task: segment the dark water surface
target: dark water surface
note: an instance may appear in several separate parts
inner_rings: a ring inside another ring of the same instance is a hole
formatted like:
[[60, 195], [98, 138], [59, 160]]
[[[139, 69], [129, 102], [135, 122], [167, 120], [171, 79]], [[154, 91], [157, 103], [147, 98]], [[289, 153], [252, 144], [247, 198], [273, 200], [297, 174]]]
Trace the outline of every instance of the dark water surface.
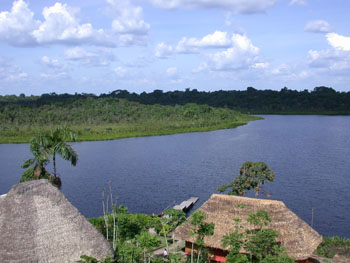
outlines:
[[[265, 120], [252, 122], [247, 125], [233, 129], [199, 133], [180, 134], [176, 135], [125, 139], [109, 141], [75, 143], [74, 147], [79, 155], [79, 164], [75, 167], [59, 159], [57, 167], [63, 182], [62, 193], [87, 217], [102, 215], [101, 189], [107, 186], [110, 179], [113, 183], [113, 194], [118, 197], [118, 203], [127, 206], [131, 212], [157, 213], [192, 196], [197, 196], [201, 199], [196, 208], [208, 199], [218, 186], [231, 181], [244, 161], [265, 161], [276, 174], [275, 181], [266, 187], [272, 195], [272, 199], [281, 200], [302, 219], [311, 225], [312, 208], [314, 208], [314, 228], [324, 235], [337, 235], [350, 238], [350, 116], [264, 116]], [[23, 161], [31, 157], [28, 144], [2, 144], [0, 148], [0, 194], [4, 194], [19, 181], [22, 171], [20, 167]]]

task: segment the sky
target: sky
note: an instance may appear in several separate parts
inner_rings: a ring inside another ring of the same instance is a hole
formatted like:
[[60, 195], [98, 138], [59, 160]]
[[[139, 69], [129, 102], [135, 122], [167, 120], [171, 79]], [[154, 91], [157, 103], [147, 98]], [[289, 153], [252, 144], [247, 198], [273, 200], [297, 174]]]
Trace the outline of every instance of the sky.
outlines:
[[0, 95], [20, 94], [35, 95], [46, 93], [93, 93], [97, 95], [123, 89], [138, 93], [161, 89], [165, 91], [192, 89], [203, 91], [228, 90], [244, 90], [248, 88], [280, 90], [284, 87], [295, 90], [312, 90], [317, 86], [327, 86], [339, 91], [350, 91], [350, 1], [346, 0], [140, 0], [68, 0], [59, 2], [48, 0], [0, 0]]

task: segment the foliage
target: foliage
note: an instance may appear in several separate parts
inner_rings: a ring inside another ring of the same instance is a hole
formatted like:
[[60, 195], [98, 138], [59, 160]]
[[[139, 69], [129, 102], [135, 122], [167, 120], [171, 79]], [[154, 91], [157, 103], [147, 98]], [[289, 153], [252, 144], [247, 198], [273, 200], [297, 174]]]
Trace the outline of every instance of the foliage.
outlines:
[[[29, 168], [23, 172], [20, 182], [28, 181], [38, 179], [48, 179], [56, 185], [60, 186], [61, 182], [56, 173], [56, 154], [58, 154], [65, 160], [71, 161], [72, 165], [76, 165], [78, 157], [77, 153], [73, 149], [67, 142], [69, 140], [75, 140], [76, 136], [74, 132], [65, 127], [59, 127], [49, 132], [41, 133], [33, 137], [30, 142], [30, 150], [33, 155], [33, 158], [29, 159], [23, 163], [22, 168]], [[45, 168], [49, 161], [51, 156], [53, 161], [53, 177], [48, 173]], [[35, 167], [29, 167], [33, 165]]]
[[[49, 179], [50, 175], [47, 171], [46, 172], [45, 166], [49, 161], [49, 152], [45, 146], [42, 142], [42, 135], [38, 135], [38, 136], [33, 137], [30, 142], [30, 150], [33, 155], [33, 158], [27, 160], [23, 163], [21, 167], [24, 168], [28, 168], [27, 170], [23, 172], [20, 182], [31, 181], [31, 180], [40, 179]], [[33, 167], [29, 167], [33, 165], [35, 165]]]
[[[275, 176], [268, 166], [263, 162], [248, 162], [250, 161], [244, 163], [240, 168], [239, 174], [230, 184], [221, 186], [216, 189], [220, 192], [224, 192], [228, 189], [230, 189], [228, 193], [230, 195], [237, 195], [242, 196], [248, 191], [252, 189], [256, 192], [256, 196], [262, 189], [262, 184], [273, 181]], [[266, 191], [262, 191], [265, 193], [269, 196], [269, 195]]]
[[[31, 167], [24, 171], [22, 174], [20, 181], [20, 183], [28, 181], [30, 181], [38, 179], [46, 179], [50, 180], [51, 176], [50, 175], [45, 169], [45, 168], [41, 166], [37, 166], [35, 167]], [[36, 172], [37, 170], [40, 175], [41, 176], [37, 177], [35, 176]]]
[[167, 222], [170, 226], [170, 231], [172, 231], [178, 226], [183, 223], [186, 219], [186, 213], [181, 210], [171, 208], [169, 209], [168, 209], [163, 212], [165, 217], [168, 219]]
[[[259, 210], [254, 213], [249, 213], [247, 221], [253, 226], [252, 230], [243, 231], [238, 218], [233, 220], [236, 224], [235, 231], [224, 236], [222, 240], [223, 247], [229, 247], [229, 252], [227, 256], [227, 263], [246, 263], [250, 262], [263, 263], [293, 263], [296, 261], [287, 255], [284, 247], [277, 243], [276, 238], [280, 235], [277, 231], [267, 228], [272, 219], [266, 210]], [[250, 254], [242, 254], [241, 252], [243, 249]]]
[[158, 235], [154, 235], [150, 234], [146, 231], [143, 231], [143, 232], [135, 237], [137, 243], [143, 251], [144, 257], [144, 261], [145, 263], [147, 258], [149, 263], [152, 256], [152, 253], [151, 253], [153, 249], [160, 245], [160, 239]]
[[141, 248], [137, 246], [136, 242], [130, 241], [123, 241], [117, 243], [116, 255], [118, 263], [127, 263], [140, 262], [142, 257], [142, 252], [143, 252]]
[[203, 131], [236, 127], [245, 124], [250, 120], [260, 119], [225, 108], [215, 108], [204, 105], [191, 104], [171, 106], [155, 105], [146, 105], [112, 97], [71, 95], [57, 95], [53, 94], [32, 98], [28, 97], [11, 100], [0, 97], [0, 142], [28, 142], [33, 135], [43, 132], [48, 132], [58, 126], [68, 126], [79, 135], [78, 140], [101, 140], [140, 136], [159, 135], [187, 132]]
[[[145, 214], [132, 214], [127, 211], [124, 206], [119, 206], [116, 212], [116, 222], [118, 226], [118, 234], [117, 234], [120, 239], [124, 241], [133, 239], [143, 231], [152, 227], [156, 224], [156, 220], [152, 217]], [[105, 222], [103, 217], [96, 218], [89, 218], [89, 222], [92, 224], [106, 237], [106, 229]], [[108, 214], [108, 222], [109, 232], [112, 233], [113, 231], [113, 216], [110, 214]]]
[[342, 238], [336, 236], [334, 237], [324, 237], [322, 242], [319, 246], [315, 252], [317, 254], [323, 257], [329, 258], [333, 258], [336, 253], [340, 255], [350, 255], [350, 239]]
[[182, 91], [172, 91], [164, 92], [161, 90], [155, 90], [149, 93], [144, 92], [140, 94], [130, 93], [125, 90], [117, 90], [109, 94], [100, 95], [106, 97], [123, 98], [145, 104], [182, 105], [189, 103], [205, 104], [215, 107], [225, 107], [243, 112], [257, 114], [346, 114], [350, 114], [350, 92], [337, 92], [331, 88], [322, 86], [314, 88], [311, 92], [307, 90], [299, 91], [289, 89], [285, 87], [279, 91], [269, 90], [259, 90], [249, 86], [246, 90], [223, 90], [206, 92], [195, 89]]
[[78, 156], [77, 154], [68, 142], [71, 141], [76, 141], [77, 136], [75, 132], [66, 127], [59, 127], [47, 133], [46, 133], [39, 137], [42, 141], [41, 143], [47, 152], [52, 156], [53, 164], [53, 176], [57, 178], [56, 167], [56, 154], [60, 155], [64, 160], [69, 160], [74, 167], [77, 164]]
[[202, 262], [207, 262], [208, 260], [208, 256], [207, 251], [205, 248], [204, 238], [207, 236], [210, 236], [214, 234], [214, 228], [215, 226], [213, 222], [209, 223], [205, 222], [206, 217], [205, 213], [199, 210], [196, 210], [191, 216], [190, 224], [192, 225], [192, 229], [190, 230], [190, 234], [195, 240], [193, 244], [192, 242], [191, 259], [191, 263], [193, 263], [194, 249], [194, 244], [195, 244], [199, 247], [197, 257], [197, 263]]
[[109, 257], [107, 257], [101, 260], [99, 260], [93, 257], [85, 255], [81, 255], [83, 256], [80, 256], [80, 260], [76, 261], [78, 263], [113, 263], [116, 261], [113, 258]]

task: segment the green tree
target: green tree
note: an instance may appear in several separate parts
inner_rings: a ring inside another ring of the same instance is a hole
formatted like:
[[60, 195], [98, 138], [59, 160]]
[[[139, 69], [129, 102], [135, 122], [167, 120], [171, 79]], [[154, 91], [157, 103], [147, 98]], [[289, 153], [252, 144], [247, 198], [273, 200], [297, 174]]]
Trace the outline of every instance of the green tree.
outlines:
[[266, 210], [259, 210], [256, 212], [249, 213], [247, 221], [251, 224], [252, 228], [251, 230], [242, 231], [242, 229], [239, 225], [239, 219], [233, 219], [236, 223], [235, 232], [225, 235], [222, 240], [223, 247], [229, 247], [229, 252], [227, 256], [227, 263], [247, 263], [249, 260], [246, 254], [241, 254], [242, 249], [248, 252], [250, 256], [250, 262], [263, 263], [295, 263], [294, 259], [288, 256], [284, 247], [277, 243], [276, 239], [279, 235], [278, 231], [267, 228], [271, 221], [271, 216]]
[[199, 210], [197, 210], [192, 214], [191, 218], [190, 223], [192, 226], [192, 230], [191, 228], [190, 235], [195, 239], [193, 243], [192, 241], [191, 258], [191, 263], [193, 263], [193, 259], [194, 243], [198, 246], [197, 263], [199, 262], [202, 251], [205, 244], [204, 241], [205, 236], [210, 236], [214, 234], [214, 227], [215, 227], [214, 223], [207, 223], [204, 221], [206, 217], [205, 213]]
[[42, 138], [45, 140], [44, 144], [47, 148], [52, 157], [53, 163], [53, 175], [56, 179], [57, 175], [56, 168], [56, 154], [60, 155], [64, 160], [69, 160], [74, 167], [77, 163], [78, 159], [78, 155], [71, 146], [68, 142], [71, 141], [76, 141], [76, 137], [77, 137], [76, 133], [66, 127], [59, 127], [47, 134]]
[[49, 161], [51, 155], [53, 162], [53, 177], [52, 179], [55, 184], [60, 185], [61, 183], [60, 179], [57, 177], [56, 160], [56, 154], [60, 155], [64, 160], [69, 160], [71, 164], [75, 166], [78, 159], [78, 155], [67, 141], [76, 141], [76, 134], [72, 131], [66, 127], [60, 127], [50, 132], [43, 133], [33, 137], [30, 144], [30, 149], [34, 157], [26, 161], [22, 166], [22, 168], [27, 168], [32, 165], [35, 164], [33, 168], [29, 168], [28, 170], [23, 173], [21, 181], [39, 179], [43, 178], [47, 178], [51, 179], [50, 174], [46, 171], [45, 166]]
[[257, 196], [261, 190], [269, 196], [271, 196], [267, 192], [262, 189], [262, 184], [273, 181], [275, 176], [268, 166], [263, 162], [251, 162], [249, 161], [244, 163], [240, 168], [239, 175], [229, 184], [220, 186], [217, 190], [223, 194], [229, 188], [228, 195], [234, 195], [243, 196], [246, 192], [252, 189], [255, 191]]
[[144, 249], [143, 250], [144, 258], [144, 263], [146, 263], [146, 259], [148, 258], [148, 262], [150, 262], [152, 254], [151, 256], [151, 250], [160, 245], [160, 243], [159, 236], [150, 234], [146, 231], [143, 231], [142, 233], [136, 236], [137, 243], [139, 244], [140, 248]]
[[[20, 182], [28, 181], [38, 179], [49, 179], [50, 175], [45, 169], [45, 165], [47, 165], [49, 161], [49, 157], [50, 153], [46, 147], [43, 143], [43, 135], [39, 135], [34, 137], [33, 137], [30, 142], [30, 150], [33, 155], [33, 158], [27, 160], [23, 163], [21, 167], [24, 168], [28, 168], [27, 170], [23, 172]], [[35, 166], [31, 167], [29, 167], [33, 165]]]

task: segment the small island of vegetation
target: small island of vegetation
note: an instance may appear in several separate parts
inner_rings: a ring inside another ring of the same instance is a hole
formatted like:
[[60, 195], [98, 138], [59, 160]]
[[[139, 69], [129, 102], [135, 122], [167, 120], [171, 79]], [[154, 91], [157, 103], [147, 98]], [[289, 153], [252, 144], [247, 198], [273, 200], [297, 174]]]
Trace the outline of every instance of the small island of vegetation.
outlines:
[[12, 96], [0, 97], [0, 120], [2, 124], [0, 130], [0, 143], [16, 143], [29, 142], [31, 137], [42, 132], [47, 132], [58, 126], [67, 126], [77, 134], [79, 141], [103, 140], [142, 136], [162, 135], [189, 132], [207, 131], [221, 129], [232, 128], [245, 124], [249, 121], [260, 119], [259, 117], [251, 116], [226, 108], [217, 108], [206, 105], [200, 105], [192, 103], [181, 105], [170, 106], [157, 104], [153, 105], [147, 105], [118, 98], [108, 97], [98, 97], [91, 95], [61, 95], [51, 94], [38, 97]]

